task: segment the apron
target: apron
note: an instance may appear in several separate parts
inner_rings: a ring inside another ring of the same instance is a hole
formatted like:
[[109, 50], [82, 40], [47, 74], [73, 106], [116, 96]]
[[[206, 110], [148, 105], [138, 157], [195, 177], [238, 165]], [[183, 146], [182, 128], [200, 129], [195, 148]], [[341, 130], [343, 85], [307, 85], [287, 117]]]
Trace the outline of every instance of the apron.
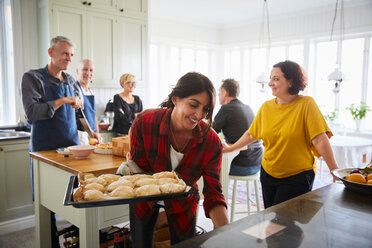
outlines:
[[[41, 151], [57, 149], [57, 148], [71, 146], [80, 144], [80, 143], [77, 131], [75, 111], [69, 104], [64, 104], [56, 110], [52, 118], [44, 120], [39, 120], [32, 124], [31, 133], [31, 146], [30, 144], [31, 151]], [[45, 93], [44, 101], [46, 102], [58, 99], [62, 97], [69, 97], [76, 96], [72, 88], [69, 84], [62, 83], [58, 85], [51, 84], [48, 80], [48, 76], [47, 67], [45, 67], [43, 71], [43, 82]]]
[[91, 129], [95, 132], [97, 131], [96, 128], [96, 121], [95, 116], [96, 110], [95, 99], [94, 95], [85, 95], [83, 90], [78, 81], [77, 80], [77, 85], [78, 85], [82, 93], [84, 101], [84, 107], [83, 111]]

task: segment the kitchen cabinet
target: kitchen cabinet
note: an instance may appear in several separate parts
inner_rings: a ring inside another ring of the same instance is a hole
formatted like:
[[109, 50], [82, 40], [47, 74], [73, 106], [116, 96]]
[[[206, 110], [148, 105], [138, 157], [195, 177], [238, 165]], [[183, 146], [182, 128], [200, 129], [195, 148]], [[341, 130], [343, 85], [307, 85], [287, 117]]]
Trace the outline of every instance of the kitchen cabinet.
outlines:
[[[95, 65], [95, 72], [92, 87], [107, 88], [120, 88], [119, 79], [122, 74], [127, 73], [134, 74], [139, 82], [145, 81], [147, 64], [145, 63], [147, 56], [147, 45], [148, 41], [147, 34], [147, 0], [112, 0], [90, 1], [92, 4], [88, 6], [77, 0], [49, 0], [39, 5], [39, 13], [46, 18], [47, 22], [40, 22], [40, 30], [49, 30], [49, 32], [41, 31], [41, 36], [47, 36], [48, 41], [52, 36], [63, 35], [73, 40], [76, 45], [72, 62], [67, 72], [74, 76], [76, 75], [76, 69], [80, 60], [86, 58], [92, 59]], [[40, 48], [42, 54], [45, 52], [50, 44], [44, 43], [45, 48]], [[40, 55], [45, 60], [49, 59], [43, 55]], [[45, 17], [45, 10], [48, 10], [48, 15]], [[106, 7], [96, 7], [100, 4]]]
[[31, 187], [30, 168], [29, 145], [29, 138], [25, 139], [7, 140], [0, 141], [0, 200], [0, 222], [7, 221], [13, 219], [19, 218], [33, 214], [33, 207]]

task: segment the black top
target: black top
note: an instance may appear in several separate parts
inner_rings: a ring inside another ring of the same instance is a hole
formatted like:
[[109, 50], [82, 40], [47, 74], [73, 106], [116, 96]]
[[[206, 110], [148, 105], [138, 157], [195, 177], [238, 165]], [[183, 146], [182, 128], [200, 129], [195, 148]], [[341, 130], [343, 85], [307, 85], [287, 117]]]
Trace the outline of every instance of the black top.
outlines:
[[114, 120], [113, 131], [117, 133], [126, 134], [128, 134], [128, 132], [135, 118], [135, 113], [137, 113], [142, 112], [143, 108], [141, 98], [140, 100], [139, 96], [133, 95], [134, 97], [134, 102], [133, 104], [129, 104], [121, 98], [119, 94], [114, 95]]
[[[224, 135], [225, 139], [227, 143], [235, 143], [249, 128], [255, 117], [253, 110], [247, 105], [243, 103], [237, 99], [233, 99], [229, 104], [223, 104], [214, 119], [213, 126], [214, 130], [218, 133], [222, 131]], [[234, 158], [233, 165], [244, 166], [259, 165], [262, 159], [263, 149], [261, 145], [261, 141], [257, 140], [248, 146], [248, 149], [240, 152], [238, 156]]]

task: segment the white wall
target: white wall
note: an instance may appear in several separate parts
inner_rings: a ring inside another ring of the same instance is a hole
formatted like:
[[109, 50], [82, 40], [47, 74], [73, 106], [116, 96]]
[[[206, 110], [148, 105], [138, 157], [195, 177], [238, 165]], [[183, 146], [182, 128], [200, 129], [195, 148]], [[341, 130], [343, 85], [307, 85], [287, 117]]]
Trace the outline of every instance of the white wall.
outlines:
[[[270, 34], [273, 41], [293, 39], [301, 39], [314, 37], [313, 35], [330, 37], [332, 22], [334, 15], [334, 9], [320, 9], [319, 12], [305, 13], [299, 16], [283, 16], [270, 20]], [[359, 32], [372, 31], [372, 1], [364, 5], [352, 6], [345, 5], [344, 10], [344, 22], [345, 34]], [[260, 22], [256, 22], [236, 27], [225, 28], [222, 32], [220, 43], [222, 45], [248, 42], [258, 42], [260, 31]], [[335, 27], [335, 34], [339, 34], [339, 21], [341, 17], [337, 16]]]

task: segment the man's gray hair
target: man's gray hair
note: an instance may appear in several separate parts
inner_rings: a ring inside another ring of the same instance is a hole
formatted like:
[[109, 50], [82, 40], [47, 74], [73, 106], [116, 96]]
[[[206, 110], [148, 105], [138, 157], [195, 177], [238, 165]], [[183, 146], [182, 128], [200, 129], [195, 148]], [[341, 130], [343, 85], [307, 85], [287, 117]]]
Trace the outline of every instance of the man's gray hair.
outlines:
[[75, 45], [73, 41], [66, 37], [62, 36], [57, 36], [53, 38], [52, 38], [50, 42], [50, 48], [54, 48], [56, 47], [58, 43], [63, 42], [65, 42], [71, 46], [75, 48]]

